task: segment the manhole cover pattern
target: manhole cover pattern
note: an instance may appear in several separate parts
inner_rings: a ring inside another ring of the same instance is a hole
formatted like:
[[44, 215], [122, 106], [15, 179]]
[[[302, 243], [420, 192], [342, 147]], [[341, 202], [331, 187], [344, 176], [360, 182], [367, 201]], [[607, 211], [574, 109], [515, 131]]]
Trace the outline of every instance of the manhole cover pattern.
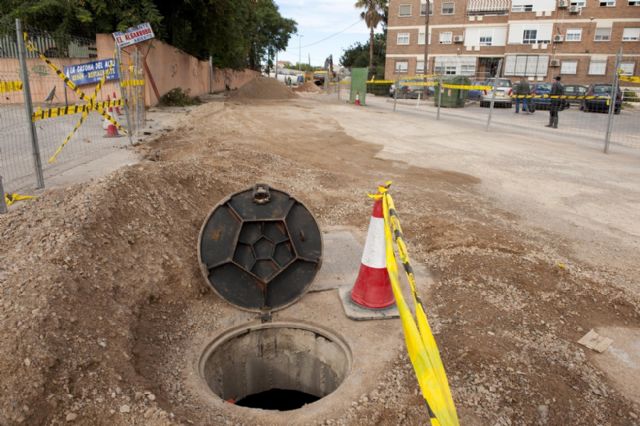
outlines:
[[322, 240], [319, 228], [314, 218], [305, 206], [285, 192], [262, 186], [261, 197], [256, 196], [256, 187], [232, 195], [214, 208], [203, 225], [199, 243], [199, 255], [205, 277], [212, 288], [227, 301], [241, 308], [254, 311], [277, 310], [285, 307], [299, 299], [309, 287], [320, 267], [322, 256]]

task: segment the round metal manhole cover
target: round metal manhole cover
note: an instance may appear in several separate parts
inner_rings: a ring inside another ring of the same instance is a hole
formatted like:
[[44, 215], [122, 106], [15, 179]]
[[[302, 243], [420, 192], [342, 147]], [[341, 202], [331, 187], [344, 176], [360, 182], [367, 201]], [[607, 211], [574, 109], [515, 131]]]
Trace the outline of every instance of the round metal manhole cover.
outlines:
[[321, 265], [322, 253], [322, 239], [320, 230], [313, 216], [304, 205], [288, 194], [265, 185], [256, 185], [255, 187], [232, 195], [214, 208], [205, 221], [199, 237], [199, 257], [204, 276], [215, 292], [230, 303], [240, 308], [253, 311], [267, 311], [281, 309], [298, 300], [308, 289]]

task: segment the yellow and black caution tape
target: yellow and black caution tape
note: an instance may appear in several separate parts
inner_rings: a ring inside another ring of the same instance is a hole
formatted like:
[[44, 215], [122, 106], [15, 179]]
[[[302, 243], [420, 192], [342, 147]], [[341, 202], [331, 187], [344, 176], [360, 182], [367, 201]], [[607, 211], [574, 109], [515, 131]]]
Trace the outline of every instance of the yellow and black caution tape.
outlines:
[[131, 79], [129, 80], [125, 80], [121, 81], [121, 87], [125, 87], [144, 86], [145, 84], [145, 80], [141, 79]]
[[[60, 117], [63, 116], [77, 114], [89, 111], [89, 105], [84, 104], [82, 105], [73, 105], [65, 107], [49, 108], [44, 110], [40, 108], [36, 109], [32, 115], [32, 121], [35, 122], [41, 120]], [[124, 105], [123, 100], [116, 100], [112, 101], [105, 101], [94, 104], [94, 109], [98, 111], [103, 111], [115, 107], [120, 107]]]
[[10, 206], [17, 202], [22, 201], [34, 199], [36, 198], [35, 196], [23, 195], [15, 193], [5, 193], [4, 196], [5, 202], [7, 206]]
[[0, 93], [5, 93], [22, 91], [23, 87], [23, 85], [22, 81], [0, 81]]
[[[399, 219], [392, 198], [388, 192], [391, 182], [387, 182], [384, 186], [378, 187], [378, 194], [370, 196], [378, 199], [382, 198], [385, 227], [385, 235], [387, 267], [395, 300], [399, 311], [407, 348], [421, 391], [427, 403], [432, 426], [458, 426], [459, 422], [455, 405], [452, 398], [446, 374], [435, 339], [429, 326], [425, 310], [417, 292], [414, 273], [411, 266]], [[400, 286], [399, 274], [393, 247], [394, 241], [408, 279], [415, 308], [415, 320], [404, 298]]]
[[640, 83], [640, 76], [620, 76], [619, 79], [621, 81], [635, 83]]
[[75, 134], [82, 125], [91, 111], [96, 111], [123, 133], [127, 134], [126, 130], [106, 111], [102, 108], [98, 108], [97, 104], [95, 100], [106, 80], [107, 75], [111, 72], [111, 68], [105, 73], [95, 89], [93, 95], [89, 97], [79, 88], [54, 64], [43, 54], [37, 48], [29, 38], [25, 31], [23, 35], [27, 48], [31, 52], [36, 53], [39, 57], [42, 60], [64, 81], [65, 85], [75, 92], [78, 97], [82, 100], [88, 102], [86, 110], [82, 111], [82, 116], [72, 131], [58, 148], [48, 161], [49, 163], [53, 163], [62, 150]]

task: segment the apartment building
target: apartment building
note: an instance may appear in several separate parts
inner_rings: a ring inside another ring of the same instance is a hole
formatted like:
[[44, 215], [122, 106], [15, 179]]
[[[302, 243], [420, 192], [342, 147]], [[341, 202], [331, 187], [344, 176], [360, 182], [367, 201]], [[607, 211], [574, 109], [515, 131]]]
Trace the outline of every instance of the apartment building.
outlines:
[[424, 73], [425, 42], [429, 43], [428, 73], [434, 72], [450, 75], [463, 75], [480, 79], [498, 75], [514, 79], [525, 77], [533, 81], [544, 81], [561, 74], [564, 82], [585, 84], [610, 81], [615, 71], [616, 54], [622, 47], [623, 55], [620, 67], [625, 75], [640, 75], [640, 0], [432, 0], [429, 9], [429, 35], [425, 30], [426, 0], [390, 0], [385, 77], [391, 79]]

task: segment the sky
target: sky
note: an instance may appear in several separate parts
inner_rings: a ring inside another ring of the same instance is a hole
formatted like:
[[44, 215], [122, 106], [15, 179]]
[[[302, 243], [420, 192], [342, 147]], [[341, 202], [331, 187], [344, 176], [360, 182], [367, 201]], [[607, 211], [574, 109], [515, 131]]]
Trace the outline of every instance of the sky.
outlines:
[[[364, 42], [368, 41], [369, 31], [360, 16], [360, 11], [354, 7], [355, 0], [275, 0], [283, 17], [294, 19], [298, 24], [298, 34], [303, 36], [293, 35], [285, 52], [279, 52], [278, 60], [286, 60], [294, 63], [298, 62], [299, 54], [299, 41], [302, 48], [301, 52], [302, 62], [306, 63], [311, 54], [311, 65], [323, 66], [325, 59], [333, 53], [334, 64], [338, 64], [344, 50], [356, 42]], [[339, 32], [342, 32], [330, 38], [327, 38]]]

